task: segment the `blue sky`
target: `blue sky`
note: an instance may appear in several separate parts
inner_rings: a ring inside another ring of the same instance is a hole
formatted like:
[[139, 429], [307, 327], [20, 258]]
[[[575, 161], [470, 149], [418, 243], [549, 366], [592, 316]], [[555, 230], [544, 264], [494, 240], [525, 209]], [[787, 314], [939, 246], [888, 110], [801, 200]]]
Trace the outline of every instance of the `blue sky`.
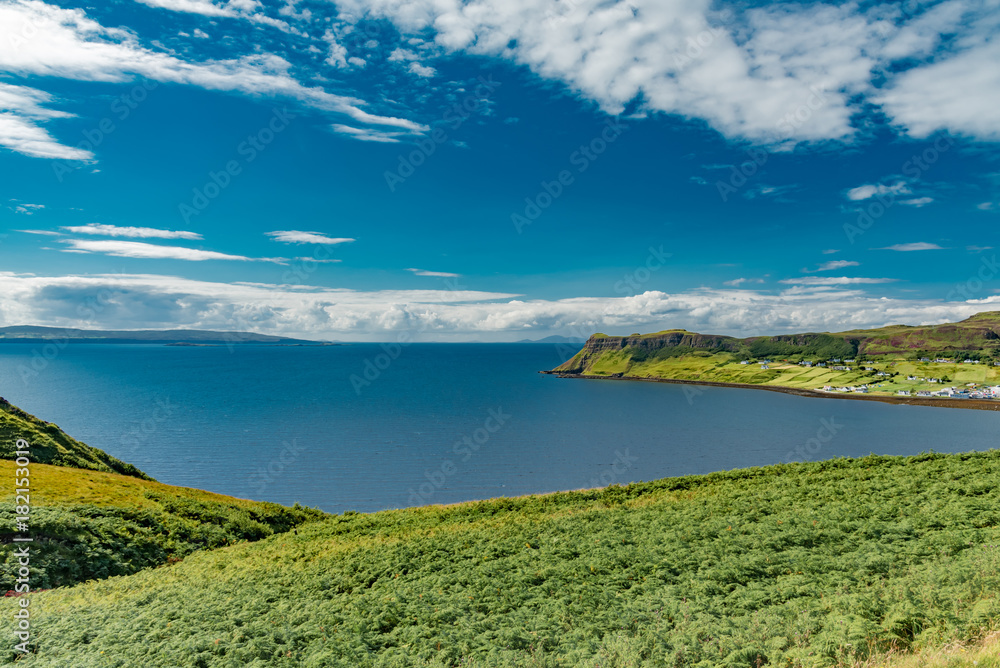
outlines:
[[1000, 308], [1000, 274], [994, 247], [1000, 202], [996, 141], [1000, 138], [1000, 80], [999, 5], [984, 1], [838, 4], [556, 0], [280, 2], [185, 0], [127, 0], [98, 6], [34, 1], [0, 2], [0, 323], [84, 327], [241, 329], [336, 340], [390, 340], [404, 330], [423, 340], [514, 340], [558, 334], [625, 333], [676, 327], [735, 335], [945, 321]]

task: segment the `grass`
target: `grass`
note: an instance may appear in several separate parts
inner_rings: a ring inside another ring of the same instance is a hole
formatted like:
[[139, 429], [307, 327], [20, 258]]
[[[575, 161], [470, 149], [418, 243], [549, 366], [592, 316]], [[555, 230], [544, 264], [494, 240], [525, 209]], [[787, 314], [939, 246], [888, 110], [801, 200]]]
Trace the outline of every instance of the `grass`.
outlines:
[[993, 632], [980, 641], [972, 643], [950, 643], [944, 647], [926, 650], [922, 652], [888, 656], [871, 663], [863, 668], [1000, 668], [1000, 632]]
[[[192, 554], [174, 565], [32, 595], [35, 652], [19, 662], [25, 666], [522, 666], [837, 666], [855, 668], [908, 652], [928, 652], [985, 635], [1000, 614], [1000, 451], [959, 455], [931, 454], [908, 458], [875, 456], [749, 469], [593, 490], [325, 518], [299, 526], [298, 531]], [[15, 602], [5, 600], [0, 615], [11, 615]]]

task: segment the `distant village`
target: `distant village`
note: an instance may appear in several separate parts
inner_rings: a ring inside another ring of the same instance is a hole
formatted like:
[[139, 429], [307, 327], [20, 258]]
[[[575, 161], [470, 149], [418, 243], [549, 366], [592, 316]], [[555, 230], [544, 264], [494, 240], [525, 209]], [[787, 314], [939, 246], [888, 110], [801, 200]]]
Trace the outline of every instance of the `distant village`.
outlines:
[[[913, 390], [900, 389], [895, 392], [896, 396], [910, 396], [961, 399], [1000, 399], [1000, 385], [993, 386], [977, 383], [968, 383], [963, 386], [954, 385], [936, 390]], [[825, 362], [801, 361], [797, 365], [808, 368], [826, 368], [832, 371], [842, 371], [847, 372], [861, 370], [874, 373], [877, 378], [889, 378], [895, 375], [869, 366], [858, 367], [850, 366], [857, 360], [832, 358]], [[866, 384], [852, 386], [838, 386], [826, 385], [816, 391], [836, 393], [867, 393], [877, 390], [878, 385]], [[944, 358], [933, 359], [924, 357], [918, 360], [923, 363], [964, 364], [975, 365], [983, 363], [980, 359], [965, 359], [960, 362], [954, 359]], [[915, 375], [907, 375], [906, 381], [939, 384], [947, 383], [946, 379], [931, 377], [919, 377]], [[773, 361], [767, 359], [757, 361], [763, 371], [769, 369]], [[749, 365], [756, 362], [750, 360], [742, 360], [740, 365]], [[1000, 366], [999, 361], [992, 364]]]

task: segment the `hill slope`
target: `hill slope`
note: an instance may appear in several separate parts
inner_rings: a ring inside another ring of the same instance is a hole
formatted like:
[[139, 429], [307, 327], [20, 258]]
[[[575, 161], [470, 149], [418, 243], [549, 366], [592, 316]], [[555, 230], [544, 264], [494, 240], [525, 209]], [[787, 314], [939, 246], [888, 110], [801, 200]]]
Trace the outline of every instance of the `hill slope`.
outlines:
[[[305, 524], [297, 532], [192, 555], [170, 567], [34, 595], [32, 625], [41, 630], [25, 666], [460, 666], [850, 666], [886, 651], [935, 646], [980, 635], [1000, 616], [1000, 450], [977, 454], [880, 457], [775, 466], [578, 492], [336, 517]], [[1, 615], [11, 615], [14, 602], [0, 601]]]
[[[34, 463], [30, 464], [30, 535], [35, 542], [31, 562], [31, 586], [46, 589], [136, 572], [179, 560], [199, 550], [212, 549], [244, 541], [252, 541], [283, 532], [325, 515], [319, 511], [234, 498], [193, 489], [177, 487], [131, 476]], [[0, 565], [0, 576], [11, 590], [19, 566], [12, 550], [5, 550]], [[15, 500], [11, 484], [0, 498], [0, 512], [7, 518], [15, 516]], [[15, 462], [0, 461], [0, 479], [14, 481]], [[5, 522], [0, 531], [0, 543], [9, 544], [14, 536], [13, 526]]]
[[101, 450], [82, 443], [64, 433], [59, 427], [29, 414], [0, 397], [0, 459], [13, 460], [17, 439], [25, 439], [31, 444], [32, 462], [123, 474], [147, 480], [152, 479], [134, 466], [109, 455]]

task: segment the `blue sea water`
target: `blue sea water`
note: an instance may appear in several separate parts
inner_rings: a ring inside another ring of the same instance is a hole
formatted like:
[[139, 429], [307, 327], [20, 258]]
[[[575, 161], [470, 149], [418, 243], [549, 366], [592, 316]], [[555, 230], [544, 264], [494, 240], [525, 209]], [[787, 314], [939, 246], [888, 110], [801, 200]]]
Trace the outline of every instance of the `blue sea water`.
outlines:
[[798, 460], [881, 454], [983, 450], [996, 447], [1000, 413], [801, 397], [766, 391], [636, 382], [563, 379], [536, 373], [562, 362], [561, 350], [551, 344], [415, 344], [385, 353], [379, 343], [318, 347], [233, 346], [185, 347], [154, 345], [71, 344], [62, 349], [10, 343], [0, 345], [0, 395], [85, 442], [132, 463], [162, 482], [285, 504], [297, 502], [332, 512], [362, 511], [581, 488]]

